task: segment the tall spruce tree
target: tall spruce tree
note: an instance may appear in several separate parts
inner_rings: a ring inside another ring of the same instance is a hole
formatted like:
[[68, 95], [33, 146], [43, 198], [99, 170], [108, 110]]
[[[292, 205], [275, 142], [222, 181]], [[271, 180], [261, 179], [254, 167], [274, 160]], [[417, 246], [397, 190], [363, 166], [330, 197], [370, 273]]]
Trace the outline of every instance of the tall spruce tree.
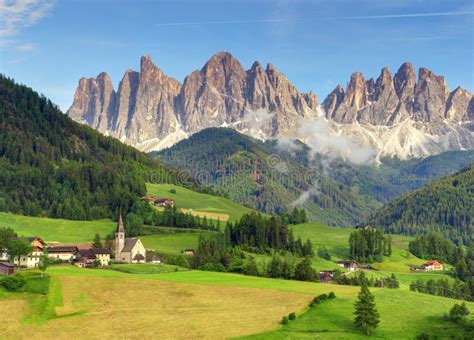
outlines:
[[379, 313], [378, 313], [376, 308], [374, 296], [370, 292], [365, 282], [364, 283], [358, 296], [358, 299], [355, 304], [355, 311], [354, 313], [356, 316], [354, 321], [357, 327], [361, 328], [366, 335], [370, 335], [374, 329], [379, 325], [380, 319]]

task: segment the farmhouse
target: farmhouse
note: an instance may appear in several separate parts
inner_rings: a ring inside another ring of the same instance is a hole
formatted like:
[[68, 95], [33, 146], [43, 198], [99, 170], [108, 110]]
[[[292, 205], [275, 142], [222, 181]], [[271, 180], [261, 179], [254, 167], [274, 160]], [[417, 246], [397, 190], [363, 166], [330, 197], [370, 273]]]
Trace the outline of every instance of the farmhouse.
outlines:
[[1, 261], [0, 264], [0, 275], [9, 275], [7, 276], [13, 275], [14, 271], [14, 264], [13, 264], [9, 262]]
[[142, 196], [140, 197], [140, 201], [146, 201], [144, 202], [154, 203], [156, 198], [154, 196], [150, 196], [146, 195], [147, 196]]
[[341, 267], [343, 267], [349, 270], [350, 271], [354, 271], [358, 269], [358, 267], [356, 261], [352, 260], [346, 260], [342, 261], [337, 261], [336, 264]]
[[411, 269], [413, 271], [442, 271], [444, 267], [442, 262], [437, 260], [431, 260], [429, 261], [428, 261], [424, 264], [420, 266], [412, 266]]
[[20, 261], [18, 263], [18, 259], [14, 259], [14, 264], [19, 266], [23, 266], [29, 268], [34, 268], [38, 266], [40, 256], [43, 252], [43, 250], [46, 244], [41, 238], [35, 236], [33, 237], [15, 237], [11, 239], [13, 240], [24, 239], [29, 243], [32, 249], [29, 255], [20, 257]]
[[325, 283], [331, 283], [334, 275], [335, 273], [335, 271], [331, 271], [329, 270], [327, 271], [321, 271], [319, 272], [319, 276], [320, 282]]
[[111, 251], [107, 249], [82, 249], [78, 251], [78, 252], [74, 260], [76, 266], [83, 268], [86, 267], [92, 267], [95, 261], [99, 260], [101, 266], [109, 266]]
[[171, 198], [157, 198], [159, 199], [155, 199], [154, 204], [155, 206], [162, 207], [173, 207], [174, 205], [174, 200]]
[[122, 216], [120, 215], [115, 236], [116, 236], [115, 245], [115, 258], [116, 262], [131, 263], [144, 263], [146, 259], [146, 250], [143, 245], [139, 238], [125, 238], [125, 232], [123, 224]]
[[182, 251], [183, 254], [188, 255], [194, 255], [194, 249], [186, 249]]
[[76, 254], [77, 254], [79, 250], [76, 246], [51, 246], [47, 248], [48, 253], [48, 257], [66, 262], [67, 262], [74, 258]]

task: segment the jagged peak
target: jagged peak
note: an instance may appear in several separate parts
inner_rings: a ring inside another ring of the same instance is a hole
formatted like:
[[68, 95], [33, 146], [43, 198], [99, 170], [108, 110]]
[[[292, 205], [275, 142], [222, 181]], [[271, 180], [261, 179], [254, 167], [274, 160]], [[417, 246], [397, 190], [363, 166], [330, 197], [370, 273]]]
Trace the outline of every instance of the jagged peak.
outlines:
[[161, 71], [153, 62], [150, 56], [148, 55], [143, 55], [140, 60], [140, 73], [145, 73], [150, 71], [157, 70]]
[[262, 66], [261, 65], [258, 61], [255, 61], [252, 65], [250, 71], [255, 72], [253, 71], [259, 70], [263, 70]]

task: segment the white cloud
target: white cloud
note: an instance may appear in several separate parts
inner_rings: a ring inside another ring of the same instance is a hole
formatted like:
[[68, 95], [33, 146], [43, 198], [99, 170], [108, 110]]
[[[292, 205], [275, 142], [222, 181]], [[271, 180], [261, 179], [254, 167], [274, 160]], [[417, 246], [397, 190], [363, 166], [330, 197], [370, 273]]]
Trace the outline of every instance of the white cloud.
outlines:
[[0, 37], [10, 37], [16, 35], [23, 29], [31, 26], [35, 24], [50, 13], [55, 4], [55, 0], [0, 0]]
[[310, 155], [313, 157], [317, 154], [321, 154], [328, 157], [330, 159], [342, 158], [344, 160], [357, 164], [361, 164], [374, 161], [375, 153], [373, 149], [363, 147], [348, 137], [337, 133], [330, 126], [328, 121], [322, 117], [314, 119], [302, 119], [299, 123], [298, 137], [306, 143], [311, 149], [312, 154]]

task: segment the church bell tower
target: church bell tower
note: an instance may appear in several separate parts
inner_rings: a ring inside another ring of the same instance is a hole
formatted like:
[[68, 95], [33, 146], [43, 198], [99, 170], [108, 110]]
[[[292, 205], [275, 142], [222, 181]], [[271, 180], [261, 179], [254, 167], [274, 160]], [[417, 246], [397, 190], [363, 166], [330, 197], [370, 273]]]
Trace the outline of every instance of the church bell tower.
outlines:
[[115, 235], [115, 258], [117, 262], [120, 262], [120, 255], [122, 250], [124, 246], [125, 238], [125, 232], [123, 224], [122, 216], [120, 214]]

